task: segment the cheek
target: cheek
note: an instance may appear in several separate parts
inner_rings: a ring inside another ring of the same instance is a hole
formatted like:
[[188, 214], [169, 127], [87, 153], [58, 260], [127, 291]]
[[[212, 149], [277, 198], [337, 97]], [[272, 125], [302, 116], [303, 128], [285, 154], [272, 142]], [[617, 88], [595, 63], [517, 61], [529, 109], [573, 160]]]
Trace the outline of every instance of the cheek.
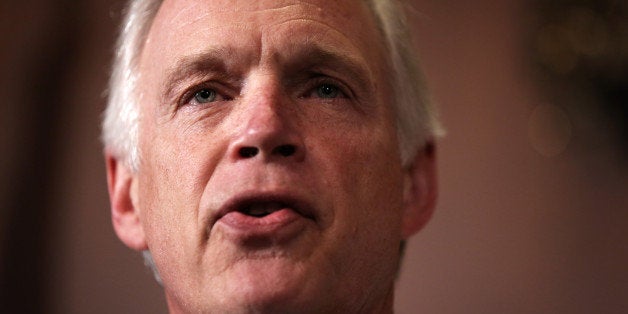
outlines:
[[218, 155], [214, 150], [218, 145], [201, 142], [201, 137], [162, 128], [149, 130], [154, 136], [141, 139], [142, 160], [138, 188], [142, 221], [145, 231], [147, 242], [164, 282], [171, 284], [179, 282], [189, 285], [196, 285], [197, 278], [193, 275], [199, 261], [198, 246], [203, 240], [204, 225], [199, 216], [199, 206], [202, 194], [216, 162], [212, 157]]
[[379, 232], [396, 237], [399, 229], [403, 197], [403, 179], [400, 159], [396, 139], [393, 130], [382, 127], [373, 127], [356, 131], [341, 131], [328, 136], [323, 142], [319, 143], [321, 148], [317, 152], [321, 155], [319, 164], [324, 164], [324, 172], [321, 177], [325, 185], [335, 187], [329, 191], [333, 193], [335, 212], [335, 223], [342, 224], [348, 224], [343, 229], [356, 232]]
[[[329, 218], [331, 222], [326, 233], [326, 244], [330, 246], [326, 252], [331, 258], [332, 264], [338, 277], [347, 279], [342, 283], [346, 291], [367, 290], [374, 285], [385, 286], [390, 278], [394, 278], [394, 274], [397, 268], [399, 248], [401, 240], [402, 184], [402, 172], [396, 146], [389, 136], [376, 136], [370, 133], [368, 137], [350, 138], [338, 136], [338, 142], [327, 141], [328, 145], [321, 149], [321, 159], [325, 160], [320, 177], [324, 182], [322, 195], [331, 199], [330, 206], [333, 217]], [[373, 264], [374, 259], [379, 262]]]
[[193, 134], [182, 132], [183, 128], [165, 126], [158, 128], [147, 126], [143, 129], [143, 134], [152, 134], [152, 136], [140, 136], [141, 159], [139, 187], [140, 198], [140, 206], [149, 244], [153, 248], [170, 246], [176, 250], [183, 250], [181, 243], [193, 245], [198, 242], [200, 222], [198, 217], [199, 213], [198, 206], [207, 181], [216, 162], [211, 158], [217, 155], [214, 151], [219, 145], [200, 142], [200, 137]]

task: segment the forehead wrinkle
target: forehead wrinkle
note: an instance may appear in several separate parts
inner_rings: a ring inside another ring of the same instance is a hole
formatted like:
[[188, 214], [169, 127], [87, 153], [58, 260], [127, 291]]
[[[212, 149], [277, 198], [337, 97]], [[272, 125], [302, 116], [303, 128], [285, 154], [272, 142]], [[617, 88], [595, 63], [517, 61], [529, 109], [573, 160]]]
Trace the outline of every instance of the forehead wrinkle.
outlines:
[[[342, 43], [342, 45], [348, 44], [353, 48], [354, 52], [360, 51], [359, 47], [356, 46], [352, 39], [348, 37], [342, 32], [340, 28], [336, 27], [330, 23], [315, 19], [309, 18], [296, 18], [292, 19], [286, 20], [272, 25], [267, 25], [263, 28], [275, 27], [284, 25], [292, 22], [296, 23], [301, 22], [305, 24], [309, 28], [313, 28], [308, 22], [316, 24], [322, 25], [325, 32], [323, 33], [310, 32], [307, 37], [308, 42], [317, 37], [323, 35], [327, 36], [328, 32], [332, 31], [341, 38], [346, 39]], [[330, 43], [338, 40], [331, 40]]]
[[[192, 19], [187, 19], [182, 23], [178, 25], [176, 29], [184, 28], [196, 23], [204, 19], [209, 18], [211, 19], [215, 17], [209, 16], [212, 14], [231, 14], [240, 12], [249, 13], [261, 13], [274, 15], [279, 12], [288, 11], [292, 7], [299, 7], [299, 4], [292, 4], [284, 6], [273, 8], [266, 8], [261, 10], [255, 9], [237, 9], [239, 8], [231, 9], [216, 9], [218, 10], [210, 9], [209, 11], [205, 10], [202, 14], [196, 16]], [[194, 5], [178, 12], [176, 15], [171, 18], [171, 20], [175, 21], [179, 19], [185, 12], [194, 9], [200, 5], [196, 2]], [[239, 22], [233, 23], [229, 26], [237, 25], [241, 28], [245, 29], [250, 28], [250, 21]], [[305, 11], [304, 9], [300, 9], [299, 12]], [[308, 5], [313, 6], [313, 5], [308, 3]]]
[[[270, 13], [274, 13], [287, 10], [293, 7], [299, 7], [303, 4], [309, 5], [309, 6], [317, 8], [319, 7], [315, 5], [308, 2], [305, 2], [301, 1], [298, 3], [288, 4], [276, 7], [260, 9], [252, 9], [248, 10], [244, 9], [238, 11], [249, 12]], [[301, 9], [297, 11], [304, 11], [304, 9]], [[222, 12], [226, 12], [226, 9], [225, 11]]]
[[[180, 20], [180, 17], [189, 11], [194, 9], [199, 6], [199, 2], [194, 2], [194, 4], [188, 7], [187, 7], [183, 10], [179, 10], [176, 15], [171, 18], [169, 18], [169, 20], [174, 21]], [[205, 13], [198, 16], [197, 17], [190, 20], [186, 18], [184, 23], [178, 25], [177, 29], [180, 29], [185, 27], [191, 24], [193, 24], [209, 15], [210, 12], [205, 12]], [[199, 10], [194, 10], [197, 11]]]
[[[298, 1], [297, 3], [281, 4], [274, 7], [262, 8], [256, 7], [252, 7], [251, 4], [256, 2], [246, 0], [244, 5], [218, 5], [210, 5], [207, 0], [204, 4], [196, 2], [189, 6], [177, 11], [177, 14], [167, 19], [171, 21], [182, 20], [184, 19], [179, 17], [186, 14], [190, 11], [193, 11], [192, 15], [196, 15], [200, 11], [203, 13], [188, 21], [186, 21], [178, 27], [183, 27], [196, 22], [199, 20], [207, 17], [211, 14], [222, 14], [245, 13], [258, 13], [275, 14], [281, 11], [288, 11], [294, 7], [299, 8], [296, 12], [310, 11], [301, 6], [307, 6], [319, 12], [321, 11], [320, 6], [314, 4], [306, 1]], [[206, 8], [197, 8], [202, 5]]]

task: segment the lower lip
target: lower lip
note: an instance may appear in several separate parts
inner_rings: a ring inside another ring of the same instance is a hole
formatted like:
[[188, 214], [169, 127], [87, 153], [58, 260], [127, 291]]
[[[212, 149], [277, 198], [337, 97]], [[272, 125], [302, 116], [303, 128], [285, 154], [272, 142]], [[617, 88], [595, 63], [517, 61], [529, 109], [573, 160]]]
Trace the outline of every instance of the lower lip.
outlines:
[[216, 224], [224, 226], [227, 234], [232, 236], [239, 240], [244, 240], [256, 238], [271, 238], [275, 241], [288, 240], [297, 236], [305, 227], [306, 219], [291, 209], [286, 208], [274, 212], [263, 217], [255, 217], [244, 214], [240, 212], [230, 212], [219, 219]]

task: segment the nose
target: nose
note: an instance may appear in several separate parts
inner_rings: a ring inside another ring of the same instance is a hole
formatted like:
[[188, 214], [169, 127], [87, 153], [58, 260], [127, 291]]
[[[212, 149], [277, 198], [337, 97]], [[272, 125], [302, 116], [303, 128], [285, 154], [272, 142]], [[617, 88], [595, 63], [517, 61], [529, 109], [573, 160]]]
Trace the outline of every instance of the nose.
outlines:
[[229, 149], [229, 154], [233, 160], [259, 159], [265, 162], [301, 162], [305, 157], [306, 153], [301, 130], [297, 126], [295, 112], [282, 108], [278, 100], [268, 99], [245, 105], [244, 113], [239, 117], [243, 127], [236, 136]]

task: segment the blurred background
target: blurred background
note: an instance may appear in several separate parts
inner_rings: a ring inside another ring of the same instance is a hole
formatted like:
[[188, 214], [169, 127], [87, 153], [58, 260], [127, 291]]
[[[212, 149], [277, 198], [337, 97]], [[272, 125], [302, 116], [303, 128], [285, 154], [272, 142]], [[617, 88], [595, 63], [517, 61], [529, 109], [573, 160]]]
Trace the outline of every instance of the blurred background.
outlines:
[[[402, 313], [628, 313], [628, 2], [608, 0], [499, 0], [464, 1], [411, 0], [414, 32], [434, 101], [438, 103], [447, 135], [438, 145], [440, 184], [439, 205], [431, 223], [410, 241], [397, 291], [396, 311]], [[138, 254], [122, 246], [111, 227], [103, 159], [99, 139], [100, 114], [104, 110], [106, 82], [123, 1], [22, 0], [0, 2], [0, 292], [0, 313], [166, 313], [165, 298]]]

